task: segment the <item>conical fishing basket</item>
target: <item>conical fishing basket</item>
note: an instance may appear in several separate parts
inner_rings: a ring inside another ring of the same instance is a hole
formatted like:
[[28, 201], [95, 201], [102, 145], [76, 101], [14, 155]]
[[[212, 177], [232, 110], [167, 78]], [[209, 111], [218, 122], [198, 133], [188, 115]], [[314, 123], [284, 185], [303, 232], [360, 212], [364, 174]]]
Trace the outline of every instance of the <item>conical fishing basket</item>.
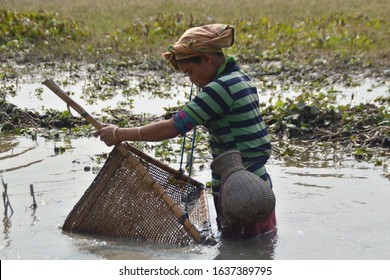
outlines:
[[246, 170], [242, 163], [241, 153], [239, 151], [231, 150], [218, 155], [211, 164], [211, 169], [222, 177], [222, 183], [220, 193], [220, 199], [221, 211], [225, 219], [231, 223], [248, 224], [253, 224], [263, 222], [274, 209], [276, 202], [275, 196], [271, 188], [259, 177], [253, 173]]
[[[122, 142], [113, 149], [98, 175], [67, 217], [62, 229], [69, 232], [116, 238], [126, 238], [174, 244], [188, 244], [205, 240], [211, 234], [211, 230], [208, 213], [208, 205], [204, 187], [201, 183], [166, 165], [128, 144]], [[45, 80], [43, 83], [98, 130], [102, 128], [102, 124], [98, 122], [51, 80]]]
[[[127, 238], [173, 244], [189, 244], [201, 241], [211, 234], [205, 190], [202, 184], [181, 174], [178, 170], [173, 169], [146, 154], [127, 144], [123, 144], [114, 148], [97, 176], [68, 216], [63, 226], [64, 231], [110, 237]], [[122, 149], [128, 149], [125, 154]]]

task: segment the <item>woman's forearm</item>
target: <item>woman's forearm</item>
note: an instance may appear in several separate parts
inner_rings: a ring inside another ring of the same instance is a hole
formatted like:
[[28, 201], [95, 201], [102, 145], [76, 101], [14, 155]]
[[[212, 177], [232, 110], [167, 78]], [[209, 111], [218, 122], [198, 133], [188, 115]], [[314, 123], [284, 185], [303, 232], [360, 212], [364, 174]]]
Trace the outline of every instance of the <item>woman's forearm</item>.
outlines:
[[119, 141], [159, 141], [168, 139], [176, 137], [179, 134], [174, 123], [173, 119], [166, 120], [160, 121], [146, 125], [141, 127], [127, 128], [118, 128], [116, 132], [116, 136]]

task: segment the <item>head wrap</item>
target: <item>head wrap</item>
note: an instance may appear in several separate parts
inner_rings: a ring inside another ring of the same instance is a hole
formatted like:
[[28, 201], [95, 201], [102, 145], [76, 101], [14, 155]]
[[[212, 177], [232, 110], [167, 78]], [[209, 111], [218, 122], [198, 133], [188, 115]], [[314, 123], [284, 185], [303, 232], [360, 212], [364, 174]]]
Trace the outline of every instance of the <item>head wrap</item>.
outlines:
[[232, 26], [224, 24], [212, 24], [203, 26], [190, 28], [182, 35], [178, 42], [168, 47], [168, 52], [163, 53], [162, 56], [171, 63], [174, 68], [178, 69], [176, 61], [185, 59], [197, 56], [203, 53], [215, 53], [222, 52], [222, 48], [227, 48], [233, 45], [234, 41], [234, 29]]

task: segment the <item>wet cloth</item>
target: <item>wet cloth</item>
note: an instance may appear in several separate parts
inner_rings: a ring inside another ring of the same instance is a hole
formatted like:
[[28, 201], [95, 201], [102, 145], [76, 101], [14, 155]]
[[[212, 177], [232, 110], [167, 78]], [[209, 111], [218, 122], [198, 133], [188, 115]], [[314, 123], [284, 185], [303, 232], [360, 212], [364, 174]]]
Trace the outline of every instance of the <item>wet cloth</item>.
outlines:
[[170, 62], [175, 69], [178, 69], [176, 61], [186, 59], [197, 56], [203, 53], [221, 53], [223, 48], [227, 48], [233, 45], [234, 41], [234, 29], [232, 26], [224, 24], [211, 24], [198, 27], [194, 27], [187, 30], [176, 43], [168, 47], [168, 52], [163, 53], [162, 56]]

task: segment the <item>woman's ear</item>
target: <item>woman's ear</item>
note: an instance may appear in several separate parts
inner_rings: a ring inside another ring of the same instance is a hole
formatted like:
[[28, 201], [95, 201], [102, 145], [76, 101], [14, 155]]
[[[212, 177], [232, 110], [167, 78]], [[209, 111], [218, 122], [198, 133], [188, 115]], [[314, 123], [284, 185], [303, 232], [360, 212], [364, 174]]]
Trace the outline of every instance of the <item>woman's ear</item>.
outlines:
[[206, 62], [211, 64], [213, 61], [213, 56], [211, 54], [205, 53], [206, 54], [202, 54], [201, 56], [204, 60], [205, 59]]

